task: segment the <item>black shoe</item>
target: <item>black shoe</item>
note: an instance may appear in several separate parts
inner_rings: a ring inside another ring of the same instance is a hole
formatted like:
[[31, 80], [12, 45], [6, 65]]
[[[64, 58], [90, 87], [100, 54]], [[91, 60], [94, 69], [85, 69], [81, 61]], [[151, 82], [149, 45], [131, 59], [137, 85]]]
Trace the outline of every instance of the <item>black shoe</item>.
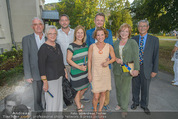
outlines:
[[134, 110], [138, 107], [136, 106], [139, 106], [139, 104], [132, 103], [134, 104], [131, 105], [131, 109]]
[[86, 102], [90, 102], [90, 100], [86, 98], [82, 98], [81, 101]]
[[141, 105], [141, 107], [147, 115], [151, 115], [151, 114], [150, 110], [146, 107], [142, 107]]

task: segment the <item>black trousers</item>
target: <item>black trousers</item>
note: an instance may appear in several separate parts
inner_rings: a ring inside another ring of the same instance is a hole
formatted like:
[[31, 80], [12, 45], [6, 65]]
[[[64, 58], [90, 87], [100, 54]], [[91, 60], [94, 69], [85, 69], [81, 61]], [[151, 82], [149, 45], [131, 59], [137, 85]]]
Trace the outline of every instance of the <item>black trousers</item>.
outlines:
[[[147, 107], [148, 106], [149, 96], [149, 88], [151, 80], [152, 79], [146, 79], [145, 75], [144, 74], [143, 65], [140, 65], [140, 73], [136, 78], [135, 76], [132, 80], [132, 97], [133, 95], [132, 99], [133, 103], [137, 104], [141, 103], [139, 104], [143, 107]], [[141, 91], [141, 101], [139, 97]]]
[[42, 111], [43, 110], [42, 101], [42, 88], [43, 84], [41, 80], [39, 81], [33, 81], [32, 85], [34, 96], [34, 110], [37, 111]]

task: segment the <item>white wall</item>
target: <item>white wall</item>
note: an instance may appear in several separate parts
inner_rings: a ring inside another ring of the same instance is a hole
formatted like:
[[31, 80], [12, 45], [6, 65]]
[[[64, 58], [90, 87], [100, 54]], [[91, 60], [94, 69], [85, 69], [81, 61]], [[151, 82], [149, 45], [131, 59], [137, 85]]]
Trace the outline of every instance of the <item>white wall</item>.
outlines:
[[11, 48], [11, 38], [9, 26], [9, 22], [7, 10], [6, 0], [0, 0], [0, 27], [1, 25], [0, 29], [1, 35], [2, 35], [4, 36], [0, 36], [1, 37], [5, 37], [5, 39], [0, 39], [0, 48], [9, 49]]
[[[10, 9], [9, 9], [11, 13], [12, 22], [12, 26], [14, 37], [15, 42], [21, 46], [22, 38], [27, 35], [33, 33], [33, 31], [31, 27], [33, 17], [40, 17], [41, 19], [41, 12], [40, 5], [43, 5], [43, 1], [42, 3], [41, 0], [9, 0], [10, 4]], [[11, 48], [11, 43], [12, 43], [10, 31], [8, 14], [6, 2], [6, 0], [0, 0], [0, 23], [5, 32], [5, 39], [0, 39], [0, 48], [2, 48], [10, 50]]]

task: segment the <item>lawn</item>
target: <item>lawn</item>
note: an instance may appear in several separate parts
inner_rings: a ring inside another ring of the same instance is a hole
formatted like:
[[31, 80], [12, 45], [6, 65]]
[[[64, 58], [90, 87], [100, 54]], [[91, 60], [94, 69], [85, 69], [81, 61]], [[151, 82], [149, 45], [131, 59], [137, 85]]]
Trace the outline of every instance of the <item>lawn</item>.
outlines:
[[176, 39], [176, 36], [156, 36], [160, 39]]
[[171, 52], [174, 47], [176, 41], [166, 41], [160, 40], [159, 43], [160, 43], [159, 52], [159, 70], [162, 71], [168, 72], [172, 74], [173, 74], [173, 63], [175, 62], [171, 61]]
[[[160, 39], [177, 39], [176, 36], [155, 36], [158, 37]], [[114, 41], [118, 38], [113, 37], [113, 41]]]

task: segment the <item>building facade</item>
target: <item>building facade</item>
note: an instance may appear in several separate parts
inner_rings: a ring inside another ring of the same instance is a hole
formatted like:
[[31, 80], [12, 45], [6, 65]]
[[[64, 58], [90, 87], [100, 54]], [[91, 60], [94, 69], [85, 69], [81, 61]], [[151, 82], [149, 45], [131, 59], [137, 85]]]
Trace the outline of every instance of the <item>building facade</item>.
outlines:
[[38, 17], [41, 18], [41, 16], [44, 4], [44, 0], [0, 0], [0, 53], [6, 50], [11, 50], [11, 49], [13, 45], [20, 46], [21, 48], [22, 37], [33, 32], [32, 28], [31, 27], [32, 20], [34, 17]]

